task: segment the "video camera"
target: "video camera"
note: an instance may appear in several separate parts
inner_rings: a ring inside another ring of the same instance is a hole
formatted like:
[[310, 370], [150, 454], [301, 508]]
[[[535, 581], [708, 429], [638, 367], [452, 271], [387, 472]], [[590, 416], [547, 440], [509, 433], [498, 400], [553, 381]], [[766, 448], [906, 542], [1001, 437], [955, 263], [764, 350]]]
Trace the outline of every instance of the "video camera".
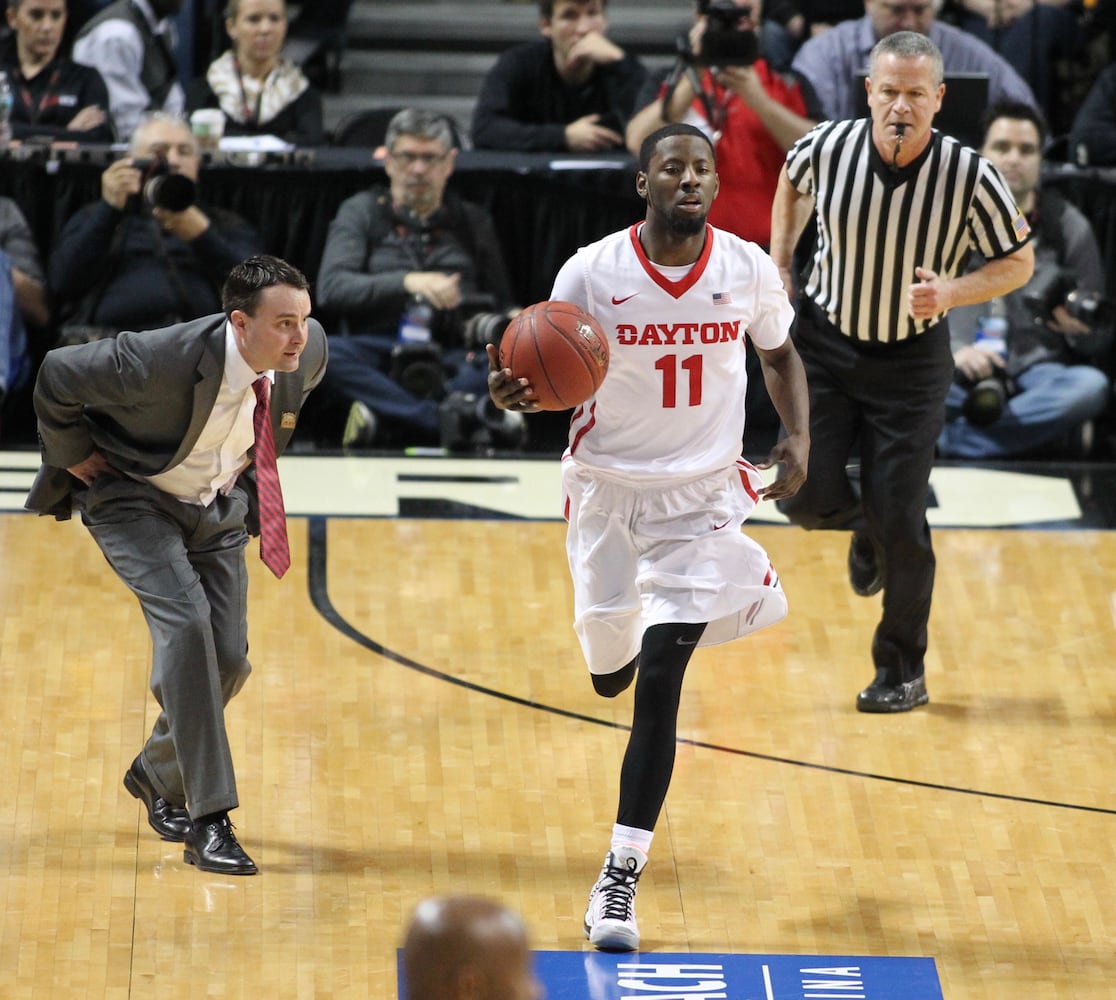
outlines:
[[196, 185], [192, 179], [182, 174], [172, 172], [168, 161], [163, 157], [152, 159], [135, 159], [132, 164], [134, 168], [141, 171], [141, 190], [144, 203], [153, 208], [160, 208], [175, 212], [181, 212], [193, 205], [196, 197]]
[[1034, 316], [1036, 323], [1044, 324], [1052, 319], [1054, 308], [1063, 306], [1071, 317], [1093, 328], [1110, 325], [1116, 320], [1116, 304], [1097, 293], [1078, 289], [1075, 277], [1072, 272], [1051, 263], [1040, 265], [1022, 293], [1023, 300]]
[[748, 6], [739, 6], [732, 0], [698, 0], [698, 13], [706, 18], [706, 26], [701, 38], [701, 54], [693, 54], [687, 36], [679, 36], [676, 45], [682, 58], [696, 65], [725, 67], [753, 65], [759, 57], [759, 40], [755, 29], [739, 27], [739, 20], [751, 15], [752, 8]]

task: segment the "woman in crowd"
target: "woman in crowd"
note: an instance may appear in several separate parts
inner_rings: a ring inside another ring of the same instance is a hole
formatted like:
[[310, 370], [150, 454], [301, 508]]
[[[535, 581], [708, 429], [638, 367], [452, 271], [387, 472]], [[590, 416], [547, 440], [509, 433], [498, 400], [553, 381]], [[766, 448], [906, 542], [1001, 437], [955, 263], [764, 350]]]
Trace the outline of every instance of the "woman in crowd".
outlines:
[[115, 138], [108, 112], [108, 93], [103, 79], [95, 69], [75, 63], [60, 51], [67, 18], [66, 0], [9, 0], [6, 11], [7, 21], [12, 33], [0, 56], [0, 70], [6, 73], [13, 100], [11, 115], [12, 136], [16, 139], [45, 138], [54, 141], [71, 141], [93, 143], [111, 143]]
[[204, 76], [194, 81], [187, 93], [187, 109], [191, 112], [200, 108], [220, 108], [226, 116], [225, 135], [269, 134], [300, 146], [320, 145], [323, 140], [322, 96], [309, 82], [299, 67], [281, 54], [288, 27], [285, 3], [281, 0], [229, 0], [225, 12], [225, 26], [233, 46], [211, 63]]

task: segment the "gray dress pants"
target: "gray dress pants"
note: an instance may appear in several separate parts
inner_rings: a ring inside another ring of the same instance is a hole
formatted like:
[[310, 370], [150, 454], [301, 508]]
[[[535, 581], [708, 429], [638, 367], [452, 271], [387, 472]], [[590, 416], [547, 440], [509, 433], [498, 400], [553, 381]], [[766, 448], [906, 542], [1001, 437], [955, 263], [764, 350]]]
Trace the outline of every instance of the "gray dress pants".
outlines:
[[247, 657], [247, 569], [245, 563], [247, 497], [238, 486], [206, 507], [184, 503], [144, 482], [104, 476], [75, 494], [84, 522], [113, 569], [139, 600], [154, 644], [150, 688], [162, 710], [141, 755], [141, 763], [157, 792], [173, 804], [186, 805], [192, 818], [235, 808], [238, 804], [234, 770], [225, 727], [224, 706], [241, 688], [251, 670]]

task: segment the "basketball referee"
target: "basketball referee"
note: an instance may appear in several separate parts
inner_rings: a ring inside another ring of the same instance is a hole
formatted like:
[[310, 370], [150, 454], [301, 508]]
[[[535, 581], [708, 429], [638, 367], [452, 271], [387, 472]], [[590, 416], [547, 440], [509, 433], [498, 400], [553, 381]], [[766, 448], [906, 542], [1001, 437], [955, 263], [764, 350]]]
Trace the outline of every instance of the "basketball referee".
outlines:
[[[809, 529], [853, 530], [847, 566], [854, 591], [866, 597], [883, 589], [882, 614], [871, 645], [876, 678], [857, 696], [857, 709], [867, 712], [904, 712], [928, 702], [924, 666], [935, 563], [926, 510], [935, 443], [943, 425], [945, 397], [954, 373], [946, 315], [952, 307], [983, 302], [1024, 285], [1034, 270], [1029, 228], [1001, 174], [976, 152], [931, 128], [945, 91], [941, 53], [927, 36], [904, 30], [881, 39], [870, 55], [867, 88], [871, 119], [820, 123], [789, 151], [772, 210], [771, 254], [789, 290], [796, 244], [812, 212], [818, 233], [799, 299], [795, 340], [809, 380], [812, 442], [806, 486], [778, 505], [791, 521]], [[975, 248], [989, 263], [967, 274], [964, 266]], [[846, 467], [859, 456], [859, 489], [850, 479]]]

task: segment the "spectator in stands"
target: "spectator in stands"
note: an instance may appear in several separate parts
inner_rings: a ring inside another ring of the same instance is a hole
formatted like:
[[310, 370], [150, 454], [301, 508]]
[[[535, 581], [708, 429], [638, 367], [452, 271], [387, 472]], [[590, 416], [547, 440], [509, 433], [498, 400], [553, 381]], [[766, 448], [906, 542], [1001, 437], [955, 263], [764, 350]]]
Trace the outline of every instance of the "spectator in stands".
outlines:
[[764, 42], [765, 54], [769, 65], [781, 70], [789, 67], [798, 48], [809, 38], [822, 33], [843, 20], [859, 18], [863, 11], [863, 0], [772, 0], [766, 5], [764, 22], [765, 34]]
[[44, 277], [38, 251], [29, 227], [16, 202], [6, 197], [0, 197], [0, 432], [8, 422], [19, 424], [22, 416], [29, 427], [33, 424], [30, 398], [24, 399], [24, 413], [15, 412], [22, 390], [29, 387], [33, 362], [29, 346], [28, 327], [43, 329], [48, 328], [50, 319]]
[[1102, 70], [1094, 82], [1084, 102], [1076, 114], [1070, 134], [1071, 158], [1080, 166], [1116, 166], [1116, 62]]
[[12, 33], [0, 55], [0, 69], [6, 72], [12, 89], [13, 104], [11, 112], [12, 135], [17, 139], [40, 137], [55, 140], [97, 143], [111, 143], [115, 134], [108, 116], [109, 100], [105, 83], [96, 70], [73, 62], [60, 51], [67, 18], [67, 0], [8, 0], [7, 21]]
[[400, 991], [401, 1000], [542, 1000], [545, 993], [535, 973], [526, 928], [519, 914], [496, 902], [481, 897], [449, 896], [425, 899], [418, 904], [407, 925], [402, 951], [403, 980]]
[[104, 328], [95, 334], [104, 335], [123, 330], [150, 329], [216, 312], [221, 310], [220, 289], [233, 265], [263, 250], [257, 235], [249, 225], [230, 211], [205, 207], [195, 199], [200, 160], [195, 138], [185, 120], [157, 112], [143, 118], [133, 133], [130, 155], [111, 164], [102, 174], [100, 199], [71, 216], [52, 248], [48, 269], [48, 284], [61, 309], [61, 318], [71, 329], [79, 325]]
[[774, 72], [762, 55], [761, 0], [735, 0], [742, 13], [736, 29], [758, 33], [761, 47], [751, 65], [729, 65], [710, 68], [702, 54], [702, 40], [708, 27], [708, 0], [698, 0], [694, 25], [688, 34], [690, 56], [681, 58], [674, 67], [648, 78], [637, 100], [637, 111], [626, 129], [626, 146], [636, 156], [645, 137], [668, 122], [684, 121], [695, 125], [716, 141], [717, 167], [723, 197], [716, 199], [708, 217], [711, 224], [766, 247], [770, 238], [770, 209], [786, 153], [819, 119], [820, 111], [810, 87], [794, 77]]
[[1006, 101], [989, 108], [982, 154], [1000, 170], [1032, 228], [1036, 270], [1030, 282], [1002, 298], [1007, 327], [996, 338], [1006, 342], [1006, 354], [999, 353], [995, 341], [979, 339], [983, 318], [989, 314], [991, 303], [953, 308], [948, 317], [957, 377], [946, 399], [946, 424], [937, 444], [943, 457], [993, 459], [1043, 453], [1069, 444], [1072, 457], [1086, 457], [1092, 442], [1092, 421], [1102, 413], [1109, 397], [1109, 382], [1097, 365], [1107, 361], [1112, 340], [1112, 316], [1079, 309], [1065, 299], [1069, 291], [1100, 292], [1105, 278], [1099, 248], [1088, 219], [1054, 190], [1040, 186], [1041, 157], [1046, 134], [1045, 121], [1027, 104]]
[[989, 75], [989, 104], [1005, 99], [1022, 101], [1038, 108], [1029, 86], [1004, 59], [980, 40], [955, 27], [936, 20], [934, 0], [864, 0], [865, 15], [857, 20], [843, 22], [804, 43], [793, 60], [792, 67], [809, 81], [819, 98], [825, 118], [832, 120], [853, 119], [866, 116], [863, 94], [854, 90], [856, 74], [866, 70], [870, 51], [879, 39], [901, 30], [915, 31], [929, 36], [941, 51], [946, 72], [975, 72]]
[[118, 141], [129, 141], [140, 118], [145, 112], [160, 111], [177, 114], [184, 110], [185, 94], [179, 81], [174, 51], [173, 18], [183, 6], [183, 0], [115, 0], [84, 24], [74, 42], [73, 57], [75, 61], [95, 68], [107, 84], [109, 95], [109, 108]]
[[281, 54], [288, 27], [285, 3], [281, 0], [229, 0], [226, 10], [225, 28], [233, 45], [210, 64], [205, 75], [192, 83], [187, 93], [187, 109], [191, 112], [200, 108], [221, 108], [226, 120], [224, 135], [270, 134], [300, 146], [320, 145], [323, 140], [322, 96], [295, 63]]
[[1058, 134], [1064, 134], [1072, 117], [1072, 110], [1064, 112], [1056, 74], [1057, 63], [1084, 60], [1086, 37], [1077, 12], [1068, 5], [1028, 0], [953, 0], [954, 22], [959, 28], [980, 39], [1004, 58], [1030, 86], [1048, 122], [1066, 121]]
[[484, 79], [473, 115], [473, 140], [475, 148], [526, 151], [569, 151], [598, 152], [623, 147], [625, 129], [647, 73], [641, 62], [606, 37], [605, 0], [539, 0], [541, 40], [512, 47], [501, 55]]
[[[341, 335], [330, 337], [330, 363], [324, 384], [325, 393], [343, 401], [350, 410], [343, 443], [347, 446], [392, 445], [447, 445], [442, 419], [463, 416], [446, 408], [462, 404], [471, 395], [473, 408], [488, 403], [486, 342], [501, 332], [512, 310], [510, 284], [491, 218], [483, 210], [445, 192], [456, 158], [451, 125], [445, 117], [425, 110], [404, 109], [391, 118], [385, 138], [388, 190], [374, 188], [343, 201], [329, 229], [318, 276], [318, 306], [339, 317]], [[407, 331], [410, 345], [397, 346], [404, 319], [421, 330]], [[522, 417], [510, 429], [512, 439], [522, 436]], [[419, 312], [430, 318], [424, 342]], [[502, 427], [504, 414], [489, 414]]]

